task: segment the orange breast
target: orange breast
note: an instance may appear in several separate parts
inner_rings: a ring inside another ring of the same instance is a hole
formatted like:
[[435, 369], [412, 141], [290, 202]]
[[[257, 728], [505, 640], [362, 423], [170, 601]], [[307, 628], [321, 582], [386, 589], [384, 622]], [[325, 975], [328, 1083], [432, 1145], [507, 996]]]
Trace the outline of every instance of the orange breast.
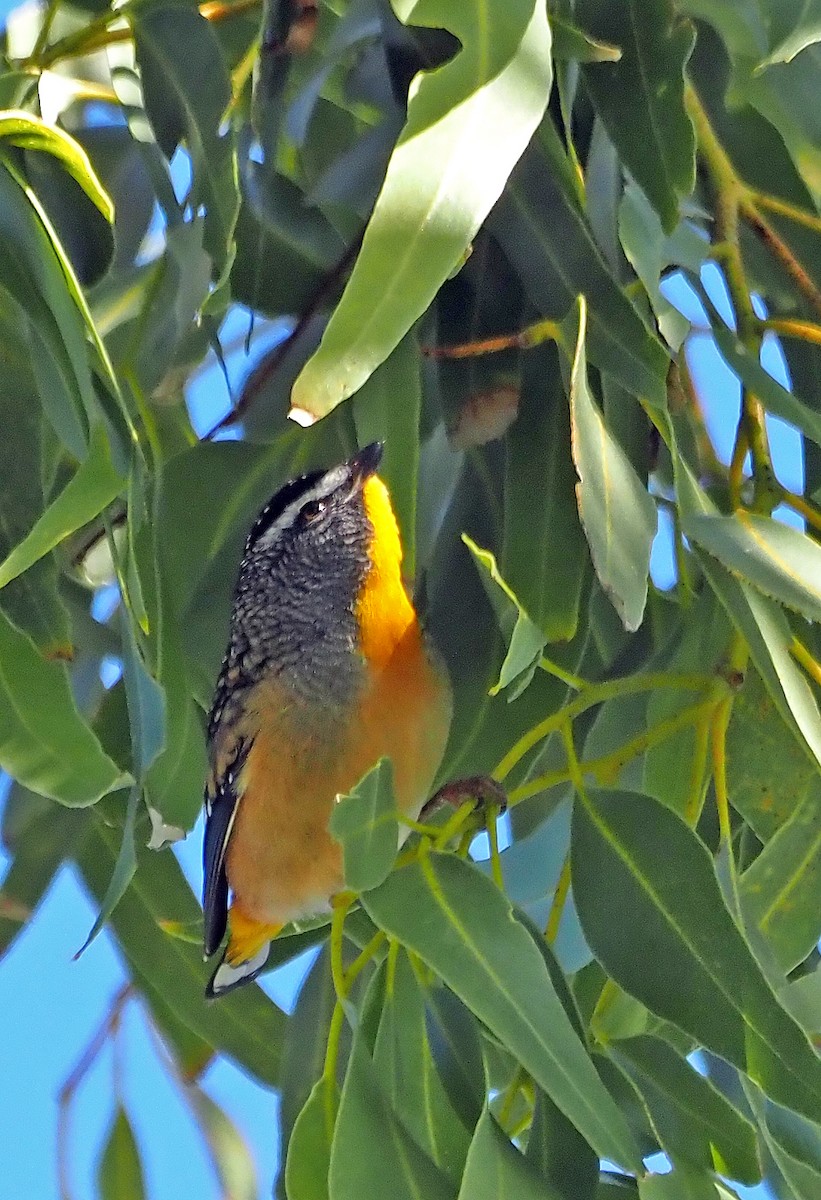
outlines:
[[311, 718], [270, 683], [261, 684], [249, 709], [249, 724], [259, 729], [240, 778], [241, 798], [227, 853], [227, 874], [237, 902], [245, 915], [273, 924], [326, 910], [331, 896], [343, 886], [340, 848], [326, 830], [335, 796], [348, 791], [383, 754], [392, 757], [398, 803], [403, 811], [416, 817], [429, 794], [447, 739], [451, 708], [450, 688], [440, 668], [432, 662], [408, 598], [410, 619], [384, 662], [370, 664], [371, 686], [365, 689], [355, 712], [340, 720]]

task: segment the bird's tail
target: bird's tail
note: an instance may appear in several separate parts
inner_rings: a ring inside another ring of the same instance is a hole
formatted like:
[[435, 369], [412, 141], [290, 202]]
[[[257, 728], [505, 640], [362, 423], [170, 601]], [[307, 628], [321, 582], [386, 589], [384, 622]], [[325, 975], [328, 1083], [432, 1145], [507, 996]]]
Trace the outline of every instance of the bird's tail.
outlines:
[[215, 998], [224, 995], [237, 987], [254, 980], [265, 966], [268, 956], [271, 940], [282, 930], [282, 925], [265, 923], [246, 916], [234, 904], [229, 915], [229, 939], [220, 962], [206, 987], [206, 997]]

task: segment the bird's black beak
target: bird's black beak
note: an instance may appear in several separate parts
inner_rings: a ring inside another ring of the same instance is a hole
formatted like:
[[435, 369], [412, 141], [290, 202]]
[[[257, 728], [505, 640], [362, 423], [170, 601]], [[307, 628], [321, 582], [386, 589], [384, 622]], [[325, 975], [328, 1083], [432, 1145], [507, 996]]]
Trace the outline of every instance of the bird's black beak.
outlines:
[[375, 474], [379, 467], [381, 460], [384, 446], [384, 442], [376, 441], [365, 447], [349, 460], [347, 465], [350, 471], [355, 488], [359, 490], [368, 478]]

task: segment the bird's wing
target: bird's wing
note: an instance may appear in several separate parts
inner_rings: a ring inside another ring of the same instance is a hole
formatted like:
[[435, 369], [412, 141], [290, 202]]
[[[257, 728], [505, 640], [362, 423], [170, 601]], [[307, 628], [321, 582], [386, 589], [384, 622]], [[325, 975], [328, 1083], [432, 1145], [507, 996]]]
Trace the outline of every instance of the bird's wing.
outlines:
[[206, 956], [212, 955], [220, 945], [226, 929], [228, 908], [228, 883], [225, 868], [225, 856], [240, 798], [239, 777], [250, 743], [239, 741], [232, 748], [233, 752], [225, 765], [218, 772], [214, 769], [206, 787], [205, 797], [206, 819], [203, 849], [204, 882], [203, 887], [204, 935], [204, 951]]

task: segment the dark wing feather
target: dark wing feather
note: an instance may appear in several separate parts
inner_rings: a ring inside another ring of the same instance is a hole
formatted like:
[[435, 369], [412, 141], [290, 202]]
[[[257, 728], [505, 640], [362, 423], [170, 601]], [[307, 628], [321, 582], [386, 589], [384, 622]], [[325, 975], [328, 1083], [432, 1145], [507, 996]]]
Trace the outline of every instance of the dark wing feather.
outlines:
[[226, 930], [228, 907], [228, 884], [225, 868], [225, 856], [238, 803], [240, 798], [237, 788], [239, 775], [249, 746], [241, 742], [230, 765], [206, 792], [206, 818], [203, 847], [204, 884], [203, 888], [204, 934], [204, 954], [209, 957], [218, 949]]

